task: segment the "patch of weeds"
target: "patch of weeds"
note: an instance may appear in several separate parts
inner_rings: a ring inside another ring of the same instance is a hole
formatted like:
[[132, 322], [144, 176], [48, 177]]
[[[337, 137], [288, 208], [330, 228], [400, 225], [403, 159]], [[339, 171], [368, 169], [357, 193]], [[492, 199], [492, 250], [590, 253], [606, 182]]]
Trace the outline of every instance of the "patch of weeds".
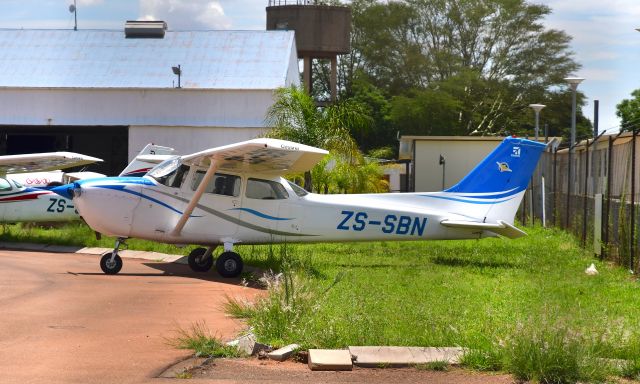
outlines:
[[250, 287], [256, 286], [258, 279], [256, 275], [254, 273], [250, 272], [242, 272], [240, 275], [241, 281], [241, 285], [242, 285], [246, 287], [252, 286]]
[[622, 365], [620, 372], [620, 375], [625, 378], [633, 380], [640, 380], [640, 359], [635, 358], [630, 360], [626, 360]]
[[250, 318], [254, 314], [254, 310], [251, 302], [245, 300], [232, 297], [226, 295], [226, 300], [223, 305], [223, 309], [225, 313], [234, 318], [241, 319], [246, 319]]
[[243, 355], [236, 347], [227, 345], [218, 338], [211, 335], [208, 329], [203, 322], [196, 322], [187, 329], [179, 328], [175, 331], [176, 335], [173, 338], [167, 339], [167, 343], [172, 346], [179, 349], [186, 349], [194, 351], [196, 357], [222, 357], [226, 358], [237, 357], [242, 357]]
[[460, 362], [461, 365], [478, 371], [499, 371], [503, 369], [503, 356], [498, 348], [492, 348], [488, 349], [468, 349], [463, 355]]
[[192, 377], [192, 376], [191, 372], [187, 371], [182, 371], [184, 372], [178, 373], [176, 374], [176, 378], [179, 379], [191, 379]]
[[423, 364], [418, 364], [414, 367], [420, 370], [437, 371], [448, 371], [449, 369], [449, 362], [444, 360], [440, 360], [442, 361], [434, 361]]
[[598, 382], [604, 382], [611, 370], [601, 359], [596, 359], [591, 352], [586, 348], [583, 340], [576, 336], [572, 336], [568, 331], [560, 329], [546, 329], [539, 330], [527, 330], [516, 334], [506, 347], [507, 355], [507, 368], [519, 380], [527, 380], [552, 384], [575, 383], [579, 381]]

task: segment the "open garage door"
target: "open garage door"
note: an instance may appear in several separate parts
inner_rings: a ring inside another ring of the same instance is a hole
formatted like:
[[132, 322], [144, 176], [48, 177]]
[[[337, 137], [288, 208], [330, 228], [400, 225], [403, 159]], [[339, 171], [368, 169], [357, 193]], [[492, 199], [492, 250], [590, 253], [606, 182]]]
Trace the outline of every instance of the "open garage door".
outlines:
[[0, 126], [0, 154], [20, 154], [40, 152], [65, 151], [71, 151], [104, 159], [103, 163], [89, 165], [87, 170], [116, 176], [127, 165], [128, 143], [128, 126], [98, 126], [88, 127], [66, 126]]

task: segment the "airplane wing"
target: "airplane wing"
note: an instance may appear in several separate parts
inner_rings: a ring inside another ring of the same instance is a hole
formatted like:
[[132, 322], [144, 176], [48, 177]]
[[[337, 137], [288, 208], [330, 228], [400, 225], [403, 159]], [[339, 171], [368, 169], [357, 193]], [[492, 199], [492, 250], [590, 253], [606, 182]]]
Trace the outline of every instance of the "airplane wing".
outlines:
[[241, 172], [265, 172], [281, 174], [304, 172], [310, 169], [329, 153], [325, 150], [288, 141], [273, 139], [259, 138], [234, 144], [214, 148], [181, 157], [183, 163], [191, 165], [197, 164], [205, 166], [214, 160], [218, 170], [223, 170]]
[[102, 162], [102, 159], [70, 152], [51, 152], [49, 153], [44, 153], [0, 156], [0, 174], [4, 175], [11, 173], [40, 172], [56, 170], [85, 165], [97, 162]]
[[440, 223], [446, 227], [470, 229], [487, 230], [508, 238], [517, 238], [526, 236], [526, 233], [512, 225], [501, 220], [498, 220], [497, 223], [486, 223], [458, 220], [444, 220]]
[[303, 172], [309, 170], [323, 158], [329, 152], [325, 150], [293, 142], [281, 140], [264, 138], [260, 138], [210, 149], [181, 157], [182, 164], [208, 166], [208, 170], [187, 206], [171, 234], [175, 236], [179, 235], [202, 195], [208, 183], [216, 171], [254, 172], [278, 174], [283, 174]]

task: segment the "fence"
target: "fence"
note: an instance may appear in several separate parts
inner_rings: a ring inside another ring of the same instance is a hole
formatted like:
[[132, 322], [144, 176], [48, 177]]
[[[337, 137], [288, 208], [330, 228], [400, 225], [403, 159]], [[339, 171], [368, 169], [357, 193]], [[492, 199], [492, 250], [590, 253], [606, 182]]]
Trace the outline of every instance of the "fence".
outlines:
[[637, 234], [640, 223], [640, 183], [638, 159], [640, 155], [638, 148], [640, 144], [640, 131], [600, 137], [579, 143], [574, 148], [574, 153], [570, 153], [568, 149], [551, 149], [544, 153], [530, 184], [518, 214], [522, 222], [534, 220], [545, 221], [547, 226], [552, 225], [560, 227], [576, 235], [587, 248], [593, 246], [594, 254], [626, 266], [632, 271], [637, 272], [640, 268], [638, 249], [640, 249]]

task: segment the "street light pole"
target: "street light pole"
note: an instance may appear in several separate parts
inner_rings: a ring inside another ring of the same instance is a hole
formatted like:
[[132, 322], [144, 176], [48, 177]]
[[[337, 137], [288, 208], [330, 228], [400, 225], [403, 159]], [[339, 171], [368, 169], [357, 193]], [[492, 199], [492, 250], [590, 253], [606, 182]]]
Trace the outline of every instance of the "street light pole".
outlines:
[[572, 117], [570, 138], [568, 160], [568, 177], [566, 213], [566, 224], [569, 228], [569, 221], [570, 203], [572, 188], [572, 165], [573, 161], [574, 145], [576, 141], [576, 101], [577, 87], [585, 78], [571, 77], [563, 79], [568, 83], [572, 90]]
[[572, 119], [571, 124], [570, 153], [573, 152], [573, 147], [576, 141], [576, 102], [577, 88], [580, 83], [585, 80], [583, 78], [573, 77], [569, 77], [564, 79], [569, 85], [572, 90]]

